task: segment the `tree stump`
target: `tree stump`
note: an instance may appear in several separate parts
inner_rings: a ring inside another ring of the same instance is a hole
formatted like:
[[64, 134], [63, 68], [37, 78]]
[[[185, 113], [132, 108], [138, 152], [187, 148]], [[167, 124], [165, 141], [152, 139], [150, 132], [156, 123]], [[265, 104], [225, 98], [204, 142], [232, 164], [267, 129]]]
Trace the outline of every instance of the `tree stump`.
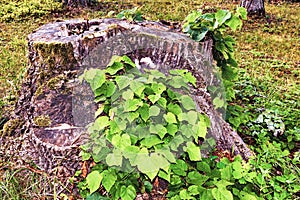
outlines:
[[90, 21], [82, 20], [71, 20], [52, 23], [43, 26], [28, 36], [29, 56], [29, 63], [26, 75], [20, 93], [20, 97], [17, 103], [14, 116], [4, 125], [4, 133], [0, 140], [0, 160], [10, 159], [18, 163], [29, 163], [33, 162], [42, 170], [50, 174], [55, 173], [62, 173], [70, 176], [81, 167], [78, 147], [85, 141], [86, 135], [84, 126], [93, 121], [95, 107], [91, 98], [91, 92], [81, 88], [78, 77], [86, 68], [104, 68], [109, 62], [113, 55], [127, 55], [138, 62], [145, 58], [151, 59], [157, 69], [165, 73], [172, 69], [189, 69], [197, 79], [198, 91], [192, 91], [191, 94], [198, 107], [199, 111], [207, 114], [212, 122], [208, 133], [216, 140], [218, 149], [232, 151], [236, 154], [240, 154], [244, 159], [248, 159], [251, 153], [247, 146], [233, 129], [222, 118], [221, 114], [214, 109], [210, 95], [207, 91], [207, 87], [217, 81], [213, 73], [212, 56], [212, 41], [210, 40], [200, 43], [195, 42], [187, 36], [180, 32], [160, 23], [147, 21], [138, 24], [116, 19], [99, 19]]

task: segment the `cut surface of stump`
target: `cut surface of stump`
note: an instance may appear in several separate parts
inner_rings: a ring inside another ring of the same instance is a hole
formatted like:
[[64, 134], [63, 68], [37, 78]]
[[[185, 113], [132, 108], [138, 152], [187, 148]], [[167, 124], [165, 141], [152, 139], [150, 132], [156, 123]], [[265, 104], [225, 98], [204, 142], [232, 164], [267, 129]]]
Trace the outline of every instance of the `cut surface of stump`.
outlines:
[[[218, 149], [232, 151], [246, 159], [252, 154], [238, 135], [214, 108], [207, 87], [218, 82], [214, 75], [212, 63], [212, 41], [210, 40], [200, 43], [195, 42], [187, 36], [160, 23], [147, 21], [138, 24], [116, 19], [98, 19], [89, 21], [79, 20], [72, 20], [48, 24], [43, 26], [28, 36], [29, 54], [29, 66], [21, 89], [19, 101], [16, 106], [14, 117], [5, 124], [4, 133], [0, 140], [1, 149], [0, 154], [2, 160], [11, 157], [17, 162], [33, 162], [41, 169], [48, 173], [53, 173], [56, 169], [60, 169], [69, 175], [73, 175], [76, 170], [80, 169], [79, 146], [84, 143], [87, 137], [85, 126], [94, 120], [94, 112], [97, 106], [93, 103], [92, 92], [85, 86], [78, 81], [78, 77], [85, 69], [96, 68], [104, 69], [113, 55], [127, 55], [134, 61], [140, 64], [141, 70], [145, 68], [156, 69], [167, 74], [169, 69], [188, 69], [197, 79], [197, 89], [191, 93], [199, 111], [208, 115], [212, 124], [208, 134], [216, 140]], [[150, 59], [151, 63], [143, 62]]]

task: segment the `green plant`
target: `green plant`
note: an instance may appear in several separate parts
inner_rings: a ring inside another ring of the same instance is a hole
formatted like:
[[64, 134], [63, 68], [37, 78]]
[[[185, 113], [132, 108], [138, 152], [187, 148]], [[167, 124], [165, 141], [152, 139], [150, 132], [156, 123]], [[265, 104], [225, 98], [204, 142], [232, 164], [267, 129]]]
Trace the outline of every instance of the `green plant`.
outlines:
[[[235, 40], [229, 35], [225, 34], [228, 26], [233, 32], [241, 28], [242, 24], [242, 19], [247, 20], [247, 13], [245, 9], [239, 6], [234, 14], [227, 10], [219, 10], [215, 13], [206, 13], [204, 14], [200, 11], [195, 11], [190, 14], [185, 18], [183, 28], [183, 32], [187, 33], [190, 37], [196, 41], [201, 41], [205, 39], [205, 37], [213, 39], [214, 46], [213, 47], [213, 55], [214, 59], [217, 63], [217, 66], [221, 68], [221, 72], [222, 81], [226, 89], [226, 100], [230, 100], [234, 99], [235, 95], [233, 88], [233, 82], [236, 78], [236, 70], [237, 64], [234, 55], [234, 48]], [[222, 94], [221, 87], [218, 88], [214, 87], [209, 89], [212, 91], [212, 95], [214, 99], [214, 105], [217, 107], [226, 107], [225, 97], [219, 96]]]
[[255, 148], [258, 153], [257, 157], [249, 162], [253, 168], [257, 172], [257, 176], [254, 180], [254, 183], [259, 190], [261, 196], [265, 199], [295, 199], [295, 197], [300, 190], [300, 180], [299, 176], [300, 172], [299, 165], [299, 155], [297, 158], [297, 152], [293, 159], [289, 157], [290, 153], [287, 149], [284, 149], [280, 143], [275, 142], [264, 141], [260, 146], [260, 148]]
[[55, 11], [59, 11], [62, 7], [62, 3], [56, 2], [52, 0], [26, 1], [10, 1], [4, 0], [4, 2], [0, 2], [3, 4], [0, 8], [0, 21], [5, 21], [7, 22], [21, 20], [31, 17], [39, 17], [50, 13]]
[[[209, 125], [209, 120], [207, 116], [197, 112], [194, 101], [189, 95], [189, 87], [196, 87], [196, 80], [188, 70], [170, 70], [167, 76], [156, 70], [145, 70], [143, 74], [136, 68], [134, 63], [126, 56], [113, 56], [111, 61], [105, 70], [95, 69], [91, 69], [85, 72], [81, 78], [88, 82], [95, 96], [95, 101], [98, 103], [99, 107], [95, 114], [96, 120], [87, 128], [90, 135], [90, 141], [82, 146], [83, 151], [81, 153], [83, 160], [87, 160], [91, 158], [97, 163], [104, 163], [109, 167], [114, 167], [114, 169], [103, 171], [96, 170], [92, 175], [88, 175], [86, 182], [91, 195], [99, 188], [101, 183], [114, 199], [118, 199], [125, 187], [118, 187], [120, 183], [117, 178], [117, 170], [127, 172], [132, 172], [137, 169], [141, 173], [147, 176], [151, 182], [157, 176], [158, 176], [170, 182], [170, 164], [176, 162], [174, 153], [180, 155], [180, 152], [186, 152], [190, 161], [197, 161], [201, 160], [200, 148], [197, 139], [205, 137], [207, 128]], [[102, 182], [106, 179], [102, 179], [103, 173], [106, 173], [111, 182], [108, 187]], [[136, 186], [129, 185], [127, 187], [131, 194]], [[112, 186], [118, 188], [113, 193], [111, 190]]]
[[235, 157], [232, 161], [225, 157], [217, 161], [218, 156], [212, 156], [209, 158], [205, 158], [197, 162], [185, 162], [182, 160], [178, 160], [176, 164], [172, 164], [171, 167], [172, 172], [168, 196], [170, 200], [191, 199], [214, 199], [218, 200], [243, 199], [261, 199], [257, 193], [255, 186], [253, 187], [254, 180], [257, 175], [256, 173], [251, 171], [251, 166], [243, 161], [240, 156]]
[[141, 11], [137, 8], [139, 7], [134, 7], [134, 8], [126, 10], [121, 11], [116, 17], [120, 19], [127, 19], [129, 21], [139, 22], [143, 21], [143, 17]]

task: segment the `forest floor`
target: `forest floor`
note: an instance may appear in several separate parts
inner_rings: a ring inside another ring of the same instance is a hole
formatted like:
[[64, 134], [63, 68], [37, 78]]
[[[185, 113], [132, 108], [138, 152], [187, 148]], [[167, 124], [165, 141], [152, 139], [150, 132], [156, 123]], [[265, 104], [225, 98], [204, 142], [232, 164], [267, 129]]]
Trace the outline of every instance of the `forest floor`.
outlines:
[[[239, 75], [234, 87], [237, 92], [236, 99], [229, 105], [227, 119], [254, 151], [261, 156], [261, 165], [268, 164], [275, 166], [277, 170], [268, 173], [288, 174], [293, 173], [298, 177], [296, 183], [300, 183], [299, 164], [300, 153], [299, 149], [300, 133], [300, 9], [300, 3], [288, 3], [279, 1], [278, 3], [266, 4], [266, 17], [249, 18], [245, 23], [241, 31], [233, 33], [236, 40], [236, 50], [235, 54], [239, 65], [238, 71]], [[163, 1], [144, 1], [137, 0], [116, 2], [112, 1], [105, 1], [89, 9], [77, 8], [64, 8], [50, 0], [46, 0], [44, 4], [30, 3], [32, 1], [3, 0], [0, 4], [0, 117], [0, 131], [3, 127], [3, 124], [10, 115], [18, 98], [18, 94], [27, 65], [27, 35], [42, 25], [51, 22], [62, 19], [81, 18], [100, 18], [114, 16], [122, 10], [138, 6], [145, 17], [150, 20], [167, 20], [181, 23], [187, 14], [194, 10], [214, 11], [218, 9], [227, 9], [232, 10], [239, 4], [232, 1], [218, 0], [181, 1], [177, 0]], [[0, 198], [7, 199], [31, 199], [34, 192], [33, 182], [44, 178], [32, 171], [26, 178], [18, 176], [19, 170], [8, 169], [4, 170], [6, 163], [0, 163]], [[282, 135], [274, 136], [274, 129], [279, 129], [284, 122], [284, 130]], [[284, 156], [285, 150], [290, 153]], [[261, 117], [266, 118], [260, 122]]]

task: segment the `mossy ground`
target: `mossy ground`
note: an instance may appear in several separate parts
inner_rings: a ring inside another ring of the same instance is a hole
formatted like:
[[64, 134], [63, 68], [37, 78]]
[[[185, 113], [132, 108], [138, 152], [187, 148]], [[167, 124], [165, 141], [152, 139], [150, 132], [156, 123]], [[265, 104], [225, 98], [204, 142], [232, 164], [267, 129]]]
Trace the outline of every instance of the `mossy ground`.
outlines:
[[[261, 110], [269, 109], [279, 115], [285, 124], [286, 133], [280, 138], [265, 135], [261, 141], [266, 143], [267, 139], [282, 140], [282, 148], [291, 141], [291, 153], [297, 148], [300, 132], [300, 56], [300, 3], [290, 3], [280, 2], [276, 4], [266, 4], [267, 17], [263, 18], [250, 18], [244, 25], [242, 31], [234, 34], [237, 41], [236, 50], [236, 55], [239, 65], [239, 78], [235, 87], [238, 92], [236, 101], [231, 104], [239, 104], [245, 109], [245, 113], [248, 117], [236, 116], [241, 121], [245, 121], [239, 125], [239, 131], [249, 143], [259, 137], [247, 124], [260, 114]], [[18, 98], [18, 94], [27, 64], [27, 35], [40, 26], [59, 19], [82, 18], [86, 17], [93, 18], [113, 15], [124, 9], [141, 6], [141, 10], [146, 18], [154, 20], [162, 19], [181, 22], [187, 14], [193, 10], [202, 9], [207, 11], [219, 9], [233, 9], [239, 4], [233, 1], [217, 0], [182, 1], [176, 0], [163, 1], [137, 0], [116, 2], [109, 0], [104, 1], [92, 8], [87, 9], [77, 8], [64, 8], [55, 1], [47, 0], [41, 5], [34, 4], [35, 1], [6, 1], [1, 1], [0, 18], [0, 118], [0, 129], [3, 125], [1, 123], [2, 116], [9, 116], [14, 104]], [[18, 176], [14, 176], [18, 171], [3, 170], [10, 163], [0, 163], [0, 196], [6, 199], [32, 199], [36, 190], [41, 190], [36, 183], [36, 174], [30, 171], [26, 181]], [[291, 167], [288, 162], [283, 167]], [[30, 185], [28, 181], [35, 184]]]

